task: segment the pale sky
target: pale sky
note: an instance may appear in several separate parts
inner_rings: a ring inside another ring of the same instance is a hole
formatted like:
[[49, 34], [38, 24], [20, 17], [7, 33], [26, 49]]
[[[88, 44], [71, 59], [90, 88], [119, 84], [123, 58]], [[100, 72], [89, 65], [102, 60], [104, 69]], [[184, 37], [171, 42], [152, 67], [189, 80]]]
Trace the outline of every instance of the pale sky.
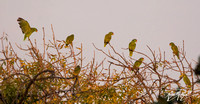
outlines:
[[[128, 43], [135, 38], [138, 40], [136, 50], [144, 52], [148, 50], [146, 46], [147, 44], [154, 50], [158, 51], [160, 47], [162, 51], [166, 51], [171, 57], [171, 50], [169, 43], [173, 41], [176, 44], [182, 46], [182, 41], [185, 40], [185, 47], [187, 58], [196, 60], [200, 53], [200, 0], [0, 0], [0, 34], [7, 33], [11, 42], [23, 45], [28, 43], [23, 41], [24, 36], [21, 31], [17, 22], [17, 18], [21, 17], [25, 19], [29, 22], [32, 27], [36, 27], [38, 29], [38, 33], [32, 34], [31, 39], [37, 39], [38, 41], [42, 39], [42, 27], [44, 27], [48, 38], [52, 38], [51, 25], [52, 23], [54, 28], [57, 40], [64, 40], [69, 35], [73, 33], [75, 34], [74, 44], [78, 45], [82, 42], [86, 52], [93, 53], [94, 47], [93, 49], [92, 43], [96, 44], [97, 48], [103, 48], [103, 43], [104, 37], [108, 32], [113, 31], [115, 34], [110, 42], [118, 49], [128, 47]], [[126, 52], [125, 49], [121, 51]]]

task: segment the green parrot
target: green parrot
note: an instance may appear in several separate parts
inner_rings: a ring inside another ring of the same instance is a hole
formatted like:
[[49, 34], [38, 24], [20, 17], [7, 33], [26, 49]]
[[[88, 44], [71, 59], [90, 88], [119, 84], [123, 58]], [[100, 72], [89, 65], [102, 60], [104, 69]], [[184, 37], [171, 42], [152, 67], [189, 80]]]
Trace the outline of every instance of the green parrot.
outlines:
[[187, 87], [190, 88], [191, 87], [191, 83], [189, 79], [186, 74], [183, 74], [179, 77], [183, 77], [183, 80]]
[[137, 39], [133, 39], [129, 44], [129, 55], [132, 56], [133, 54], [134, 49], [135, 51]]
[[106, 45], [110, 42], [112, 34], [113, 35], [115, 34], [113, 32], [109, 32], [109, 33], [105, 35], [104, 42], [104, 47], [106, 47]]
[[139, 68], [142, 63], [144, 59], [145, 58], [141, 58], [137, 60], [136, 61], [134, 64], [132, 70], [131, 68], [132, 71], [136, 69], [139, 70]]
[[73, 75], [76, 76], [80, 73], [81, 69], [79, 65], [77, 66], [76, 66], [74, 70]]
[[33, 32], [37, 32], [38, 30], [35, 28], [30, 27], [29, 23], [25, 20], [23, 18], [19, 17], [17, 20], [19, 25], [21, 29], [23, 34], [25, 34], [24, 37], [24, 42], [28, 36], [28, 39]]
[[178, 58], [179, 59], [180, 59], [179, 55], [179, 51], [177, 46], [172, 42], [168, 45], [170, 45], [173, 52]]
[[71, 46], [74, 39], [74, 34], [71, 35], [66, 38], [66, 46], [68, 47], [69, 44], [71, 44]]

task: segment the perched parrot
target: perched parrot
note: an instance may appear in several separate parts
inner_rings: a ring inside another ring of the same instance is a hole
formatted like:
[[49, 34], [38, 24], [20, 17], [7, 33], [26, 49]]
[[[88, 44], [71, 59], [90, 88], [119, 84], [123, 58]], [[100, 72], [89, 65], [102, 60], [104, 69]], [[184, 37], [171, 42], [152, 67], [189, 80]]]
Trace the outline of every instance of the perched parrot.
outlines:
[[180, 59], [179, 55], [179, 51], [177, 46], [172, 42], [168, 45], [170, 45], [173, 52], [178, 58], [179, 59]]
[[80, 73], [81, 69], [79, 65], [75, 67], [77, 68], [74, 69], [73, 75], [76, 76]]
[[71, 44], [71, 46], [74, 39], [74, 34], [71, 35], [66, 38], [66, 46], [68, 47], [69, 44]]
[[131, 68], [132, 71], [136, 69], [139, 70], [139, 68], [142, 63], [144, 59], [145, 58], [141, 58], [137, 60], [136, 61], [134, 64], [132, 70]]
[[110, 42], [112, 34], [113, 35], [115, 34], [113, 32], [109, 32], [109, 33], [105, 35], [104, 42], [104, 47], [106, 47], [106, 45]]
[[134, 49], [135, 51], [137, 39], [133, 39], [129, 44], [129, 55], [132, 56]]
[[191, 83], [189, 79], [186, 74], [183, 74], [179, 77], [183, 77], [183, 80], [187, 87], [190, 88], [191, 87]]
[[37, 32], [38, 30], [35, 28], [30, 27], [29, 23], [25, 20], [23, 18], [19, 17], [17, 20], [19, 25], [21, 29], [23, 34], [25, 34], [24, 37], [24, 42], [28, 36], [29, 38], [30, 36], [33, 32]]

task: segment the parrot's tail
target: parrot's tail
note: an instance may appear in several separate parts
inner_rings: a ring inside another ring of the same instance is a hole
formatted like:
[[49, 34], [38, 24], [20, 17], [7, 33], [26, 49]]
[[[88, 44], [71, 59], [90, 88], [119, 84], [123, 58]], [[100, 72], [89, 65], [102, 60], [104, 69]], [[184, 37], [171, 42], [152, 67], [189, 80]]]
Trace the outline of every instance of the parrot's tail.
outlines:
[[180, 61], [180, 57], [179, 54], [177, 54], [177, 57]]
[[24, 37], [24, 42], [26, 40], [27, 36], [25, 34]]
[[133, 51], [129, 51], [129, 55], [132, 56], [133, 55]]
[[107, 47], [105, 46], [109, 43], [104, 43], [104, 47]]

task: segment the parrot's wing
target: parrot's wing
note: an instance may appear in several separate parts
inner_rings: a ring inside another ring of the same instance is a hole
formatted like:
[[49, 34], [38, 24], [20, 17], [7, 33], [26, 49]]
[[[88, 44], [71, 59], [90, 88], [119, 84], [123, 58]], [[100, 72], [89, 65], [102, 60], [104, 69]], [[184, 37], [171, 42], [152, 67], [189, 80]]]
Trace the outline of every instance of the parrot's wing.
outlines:
[[107, 34], [104, 39], [104, 47], [110, 42], [111, 38], [111, 34]]
[[171, 47], [171, 48], [173, 52], [178, 58], [179, 59], [180, 59], [178, 47], [172, 42], [170, 43]]
[[129, 44], [129, 55], [132, 56], [134, 49], [135, 51], [136, 43], [133, 41], [131, 41]]
[[71, 45], [74, 39], [74, 35], [73, 34], [69, 36], [66, 38], [66, 45], [67, 47], [70, 43]]
[[81, 68], [80, 70], [80, 66], [76, 66], [76, 68], [74, 70], [74, 75], [77, 76], [80, 72]]
[[109, 32], [109, 33], [105, 35], [104, 42], [104, 47], [110, 42], [112, 34], [113, 35], [115, 34], [113, 32]]
[[31, 28], [28, 22], [22, 18], [19, 17], [17, 20], [19, 24], [22, 31], [22, 33], [26, 34], [30, 32], [31, 30]]
[[136, 46], [136, 43], [132, 41], [132, 42], [129, 43], [129, 50], [130, 50], [134, 51]]
[[72, 36], [69, 36], [69, 42], [71, 43], [74, 39], [74, 35], [70, 35]]
[[185, 84], [189, 87], [191, 87], [191, 83], [189, 79], [185, 73], [183, 76], [183, 80]]

